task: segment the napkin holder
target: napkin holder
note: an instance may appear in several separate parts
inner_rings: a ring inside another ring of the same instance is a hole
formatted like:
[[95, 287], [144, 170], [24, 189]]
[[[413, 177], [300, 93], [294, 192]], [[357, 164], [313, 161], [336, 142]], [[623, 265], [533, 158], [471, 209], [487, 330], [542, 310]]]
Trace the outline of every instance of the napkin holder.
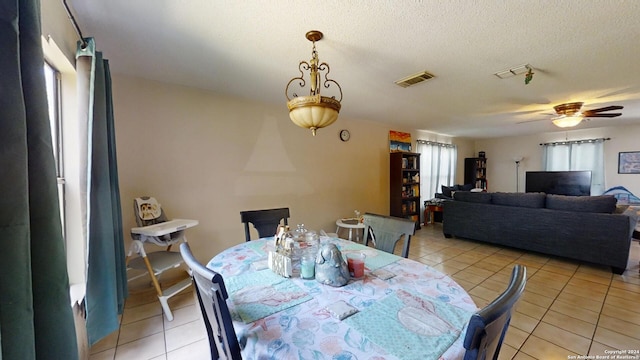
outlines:
[[292, 260], [289, 256], [273, 251], [269, 251], [268, 258], [268, 267], [275, 273], [281, 276], [288, 278], [292, 276]]
[[285, 237], [288, 230], [288, 226], [286, 227], [279, 225], [275, 237], [274, 242], [275, 251], [269, 251], [268, 256], [268, 267], [275, 273], [281, 276], [288, 278], [292, 276], [292, 265], [293, 241], [290, 237]]

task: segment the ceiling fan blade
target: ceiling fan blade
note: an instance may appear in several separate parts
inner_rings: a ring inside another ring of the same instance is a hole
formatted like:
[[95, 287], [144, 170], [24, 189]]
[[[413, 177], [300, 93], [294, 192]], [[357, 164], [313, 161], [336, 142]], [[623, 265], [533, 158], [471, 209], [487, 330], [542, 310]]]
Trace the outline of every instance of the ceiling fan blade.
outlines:
[[595, 113], [593, 114], [586, 112], [581, 115], [584, 117], [591, 117], [591, 118], [595, 117], [599, 117], [610, 118], [617, 117], [623, 115], [620, 113]]
[[594, 109], [584, 111], [584, 113], [593, 113], [609, 111], [616, 110], [620, 110], [624, 108], [623, 106], [608, 106], [606, 107], [605, 107]]
[[516, 124], [521, 124], [535, 122], [540, 121], [544, 121], [548, 119], [536, 119], [534, 120], [529, 120], [517, 122]]

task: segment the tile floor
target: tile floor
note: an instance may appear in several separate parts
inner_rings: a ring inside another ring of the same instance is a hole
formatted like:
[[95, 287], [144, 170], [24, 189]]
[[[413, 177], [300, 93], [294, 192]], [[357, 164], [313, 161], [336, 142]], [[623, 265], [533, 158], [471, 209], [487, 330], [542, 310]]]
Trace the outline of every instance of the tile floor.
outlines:
[[[528, 281], [523, 298], [518, 304], [500, 354], [500, 359], [515, 359], [566, 360], [572, 355], [606, 355], [608, 350], [640, 350], [640, 278], [639, 274], [640, 246], [637, 241], [633, 241], [628, 269], [624, 275], [613, 275], [609, 269], [466, 240], [443, 238], [440, 223], [423, 227], [412, 239], [409, 257], [434, 267], [451, 276], [466, 289], [479, 307], [486, 305], [504, 289], [514, 263], [527, 265]], [[90, 360], [176, 360], [183, 359], [196, 360], [209, 358], [207, 337], [193, 293], [189, 291], [173, 298], [171, 304], [175, 319], [167, 323], [153, 291], [145, 281], [138, 286], [131, 286], [120, 329], [91, 348]]]

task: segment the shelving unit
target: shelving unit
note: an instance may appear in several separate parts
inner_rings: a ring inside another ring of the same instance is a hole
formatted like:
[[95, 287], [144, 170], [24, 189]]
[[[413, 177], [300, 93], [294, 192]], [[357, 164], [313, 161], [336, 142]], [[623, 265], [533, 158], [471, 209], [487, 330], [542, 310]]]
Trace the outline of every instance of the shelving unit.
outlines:
[[408, 152], [395, 152], [390, 154], [390, 215], [393, 216], [407, 218], [416, 222], [416, 229], [420, 229], [420, 154]]
[[476, 157], [474, 158], [465, 158], [464, 179], [464, 184], [474, 184], [474, 188], [480, 188], [486, 191], [487, 189], [486, 167], [486, 163], [487, 159], [483, 157]]

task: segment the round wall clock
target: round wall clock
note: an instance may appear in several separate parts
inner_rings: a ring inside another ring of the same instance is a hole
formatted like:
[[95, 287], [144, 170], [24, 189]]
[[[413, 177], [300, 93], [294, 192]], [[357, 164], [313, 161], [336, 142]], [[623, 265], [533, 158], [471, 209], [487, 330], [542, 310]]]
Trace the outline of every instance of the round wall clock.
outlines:
[[350, 138], [350, 132], [348, 130], [344, 129], [345, 130], [341, 130], [339, 134], [341, 140], [345, 142], [349, 140]]

